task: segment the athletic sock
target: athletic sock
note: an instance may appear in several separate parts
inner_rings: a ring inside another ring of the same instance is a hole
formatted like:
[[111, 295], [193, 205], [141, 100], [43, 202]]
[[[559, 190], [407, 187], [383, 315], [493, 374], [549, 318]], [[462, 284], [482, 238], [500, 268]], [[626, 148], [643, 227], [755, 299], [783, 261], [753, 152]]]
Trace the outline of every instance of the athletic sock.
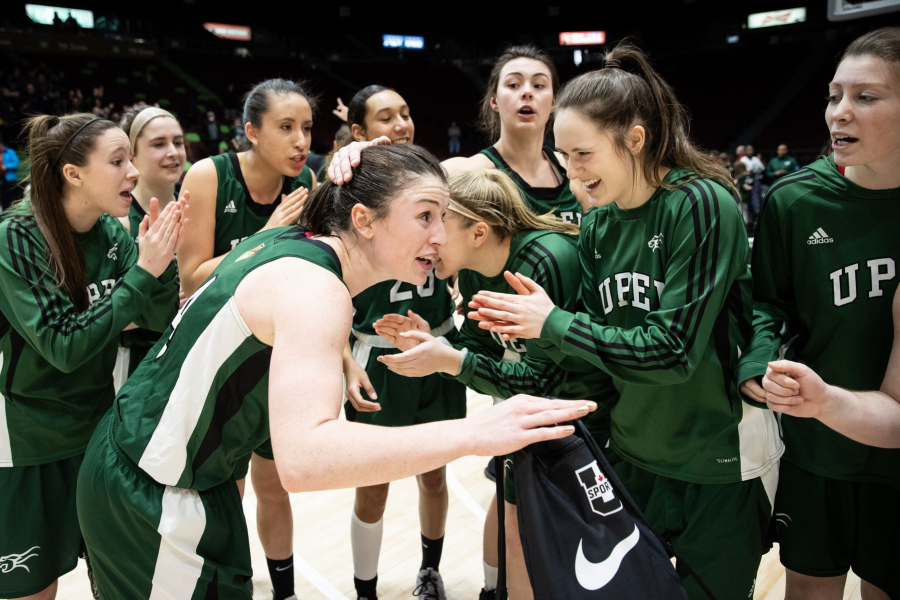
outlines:
[[487, 563], [483, 561], [484, 577], [485, 582], [484, 589], [489, 591], [496, 589], [497, 585], [498, 575], [499, 568], [491, 566]]
[[288, 558], [280, 560], [274, 560], [267, 557], [266, 560], [269, 573], [273, 587], [273, 600], [284, 600], [294, 594], [294, 578], [293, 555]]
[[375, 600], [377, 597], [376, 591], [377, 585], [377, 576], [369, 580], [361, 580], [354, 576], [354, 584], [358, 599], [359, 598], [364, 598], [367, 600]]
[[421, 534], [422, 550], [422, 562], [420, 570], [431, 568], [435, 571], [439, 571], [439, 566], [441, 558], [444, 539], [443, 536], [437, 539], [430, 539]]
[[354, 509], [352, 513], [350, 531], [351, 545], [355, 577], [362, 581], [368, 581], [376, 578], [383, 532], [383, 519], [371, 524], [361, 521], [356, 514]]

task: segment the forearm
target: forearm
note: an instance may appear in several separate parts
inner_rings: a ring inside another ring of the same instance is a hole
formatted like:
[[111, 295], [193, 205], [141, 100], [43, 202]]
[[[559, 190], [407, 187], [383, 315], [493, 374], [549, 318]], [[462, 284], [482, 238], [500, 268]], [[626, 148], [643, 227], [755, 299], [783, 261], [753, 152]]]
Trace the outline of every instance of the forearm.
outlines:
[[456, 379], [470, 388], [480, 393], [506, 399], [517, 394], [527, 394], [542, 397], [556, 396], [559, 386], [565, 381], [565, 371], [550, 361], [532, 362], [527, 357], [521, 362], [494, 360], [486, 356], [469, 352], [465, 359], [460, 372]]
[[900, 448], [900, 402], [881, 391], [855, 392], [834, 386], [828, 386], [826, 405], [818, 418], [825, 425], [847, 437], [868, 445], [885, 448]]
[[460, 457], [475, 452], [474, 439], [467, 430], [464, 420], [445, 421], [408, 427], [378, 427], [334, 419], [328, 420], [288, 441], [287, 452], [275, 451], [279, 473], [286, 492], [297, 492], [376, 485], [434, 470]]
[[188, 268], [180, 272], [181, 283], [182, 289], [186, 297], [190, 297], [208, 278], [216, 268], [228, 254], [228, 253], [209, 259], [201, 263], [195, 268]]

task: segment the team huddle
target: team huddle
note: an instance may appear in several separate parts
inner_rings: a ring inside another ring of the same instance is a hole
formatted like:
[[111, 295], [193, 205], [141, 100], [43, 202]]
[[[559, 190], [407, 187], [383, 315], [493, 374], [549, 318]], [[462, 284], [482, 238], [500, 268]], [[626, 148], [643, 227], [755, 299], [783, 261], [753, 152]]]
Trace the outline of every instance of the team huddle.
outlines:
[[[373, 84], [357, 92], [344, 115], [355, 142], [335, 152], [321, 182], [306, 164], [316, 103], [300, 84], [278, 78], [260, 83], [246, 95], [243, 119], [249, 149], [201, 160], [184, 175], [184, 133], [172, 113], [153, 107], [134, 108], [119, 125], [87, 114], [32, 117], [27, 126], [31, 193], [0, 220], [0, 598], [55, 598], [58, 578], [85, 556], [97, 598], [251, 598], [250, 536], [240, 501], [248, 474], [258, 498], [257, 525], [276, 600], [294, 598], [292, 492], [355, 487], [350, 524], [354, 582], [358, 599], [375, 600], [388, 482], [416, 475], [423, 554], [413, 594], [445, 600], [440, 564], [449, 502], [444, 465], [464, 455], [508, 456], [495, 476], [504, 478], [485, 519], [481, 600], [497, 597], [499, 564], [505, 563], [510, 598], [533, 599], [517, 518], [514, 451], [535, 443], [569, 436], [580, 418], [650, 525], [678, 551], [677, 571], [688, 598], [752, 598], [761, 557], [778, 541], [789, 598], [841, 598], [848, 569], [861, 576], [863, 599], [900, 598], [900, 335], [898, 280], [900, 204], [900, 28], [888, 27], [861, 36], [846, 49], [830, 84], [826, 115], [833, 151], [771, 186], [762, 209], [751, 253], [731, 174], [690, 143], [688, 114], [639, 49], [625, 42], [608, 51], [603, 67], [561, 85], [551, 59], [533, 46], [511, 46], [495, 62], [481, 109], [482, 126], [494, 144], [475, 155], [439, 161], [415, 142], [410, 108], [398, 91]], [[494, 407], [466, 416], [466, 388], [494, 397]], [[498, 503], [504, 508], [505, 554], [498, 552]]]

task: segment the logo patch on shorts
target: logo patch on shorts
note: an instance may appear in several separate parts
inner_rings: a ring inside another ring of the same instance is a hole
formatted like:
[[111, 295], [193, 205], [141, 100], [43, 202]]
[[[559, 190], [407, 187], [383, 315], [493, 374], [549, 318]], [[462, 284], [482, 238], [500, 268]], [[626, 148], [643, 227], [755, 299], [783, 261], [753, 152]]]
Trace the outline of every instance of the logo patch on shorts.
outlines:
[[265, 247], [265, 244], [263, 243], [248, 251], [239, 256], [234, 262], [238, 262], [250, 258], [263, 248]]
[[25, 563], [25, 562], [31, 558], [38, 556], [38, 554], [34, 551], [40, 548], [39, 546], [35, 546], [19, 554], [12, 554], [0, 557], [0, 573], [8, 573], [17, 568], [22, 568], [29, 572], [31, 571]]

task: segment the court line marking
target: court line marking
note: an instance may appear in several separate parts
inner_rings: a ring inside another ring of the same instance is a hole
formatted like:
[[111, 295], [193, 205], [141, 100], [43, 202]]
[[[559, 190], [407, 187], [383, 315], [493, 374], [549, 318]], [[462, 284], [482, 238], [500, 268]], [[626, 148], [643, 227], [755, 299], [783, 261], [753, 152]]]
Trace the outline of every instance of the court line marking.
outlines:
[[[307, 562], [293, 549], [293, 554], [295, 571], [301, 575], [329, 600], [350, 600], [334, 586], [311, 565]], [[255, 494], [245, 496], [242, 501], [247, 527], [250, 532], [256, 531], [256, 516], [257, 500]]]
[[446, 479], [449, 488], [466, 507], [477, 517], [483, 522], [486, 517], [486, 510], [467, 492], [465, 488], [455, 475], [450, 463], [446, 467]]

